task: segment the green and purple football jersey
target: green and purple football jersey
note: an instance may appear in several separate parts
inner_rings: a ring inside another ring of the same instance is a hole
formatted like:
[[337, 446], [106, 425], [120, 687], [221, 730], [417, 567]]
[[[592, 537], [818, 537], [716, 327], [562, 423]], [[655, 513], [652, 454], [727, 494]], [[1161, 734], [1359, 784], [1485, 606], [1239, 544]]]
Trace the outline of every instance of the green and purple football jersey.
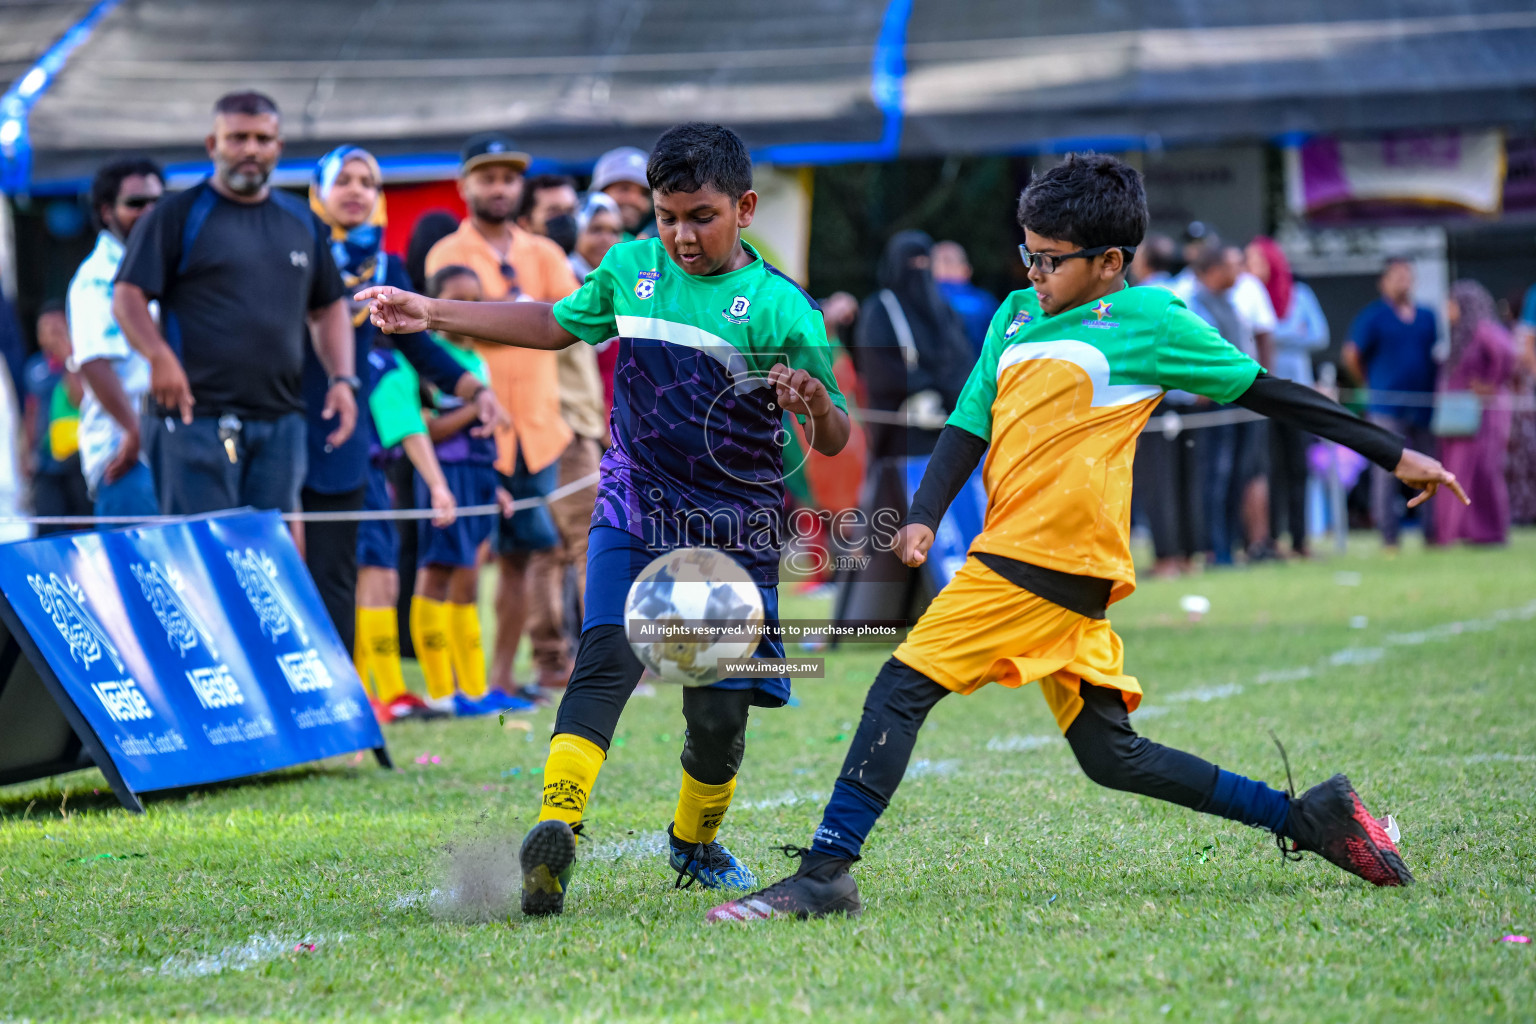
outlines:
[[785, 512], [784, 451], [789, 435], [766, 374], [776, 362], [807, 371], [826, 386], [835, 405], [847, 411], [831, 368], [831, 353], [819, 307], [801, 288], [748, 247], [753, 262], [738, 270], [714, 276], [689, 275], [672, 262], [658, 238], [616, 244], [579, 290], [555, 305], [554, 316], [565, 329], [591, 345], [618, 337], [611, 430], [613, 444], [604, 456], [593, 524], [622, 528], [659, 551], [684, 546], [709, 546], [732, 552], [762, 586], [776, 584]]

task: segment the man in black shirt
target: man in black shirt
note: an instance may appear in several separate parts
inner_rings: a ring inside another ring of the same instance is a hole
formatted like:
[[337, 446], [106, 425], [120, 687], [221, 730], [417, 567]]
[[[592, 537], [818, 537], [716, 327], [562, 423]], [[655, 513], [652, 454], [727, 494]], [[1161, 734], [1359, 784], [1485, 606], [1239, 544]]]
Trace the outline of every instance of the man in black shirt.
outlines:
[[[135, 230], [115, 281], [113, 311], [129, 341], [151, 364], [150, 402], [143, 431], [145, 454], [154, 473], [162, 513], [195, 514], [243, 505], [296, 512], [305, 471], [305, 418], [301, 387], [305, 345], [310, 337], [330, 381], [323, 418], [336, 424], [327, 442], [338, 446], [352, 433], [357, 413], [353, 338], [345, 290], [328, 245], [304, 202], [267, 185], [283, 147], [276, 104], [260, 93], [236, 93], [219, 99], [206, 145], [216, 172], [201, 184], [161, 202]], [[149, 310], [150, 299], [159, 299], [161, 324], [157, 326]]]

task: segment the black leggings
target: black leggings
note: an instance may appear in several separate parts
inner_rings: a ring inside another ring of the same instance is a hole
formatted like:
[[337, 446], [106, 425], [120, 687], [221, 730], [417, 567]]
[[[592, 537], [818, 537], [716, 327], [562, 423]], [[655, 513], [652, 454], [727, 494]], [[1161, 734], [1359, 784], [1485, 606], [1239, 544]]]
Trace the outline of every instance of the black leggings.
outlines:
[[[607, 751], [623, 709], [645, 669], [634, 654], [620, 625], [593, 626], [582, 633], [570, 681], [557, 710], [555, 732], [580, 735]], [[684, 687], [682, 705], [686, 728], [681, 763], [687, 774], [705, 785], [723, 785], [738, 774], [744, 752], [747, 718], [755, 694], [750, 690], [726, 690], [703, 687]]]
[[[1120, 691], [1083, 682], [1079, 689], [1085, 705], [1066, 733], [1066, 739], [1088, 778], [1105, 787], [1162, 799], [1201, 811], [1214, 789], [1218, 770], [1214, 765], [1192, 755], [1151, 742], [1133, 731]], [[932, 707], [950, 691], [893, 657], [885, 663], [867, 696], [861, 720], [838, 781], [859, 790], [881, 809], [887, 806], [906, 771], [918, 732]]]
[[1292, 540], [1292, 550], [1299, 553], [1307, 551], [1308, 541], [1306, 522], [1306, 488], [1309, 469], [1307, 455], [1312, 436], [1299, 428], [1277, 421], [1269, 423], [1271, 455], [1270, 496], [1270, 530], [1272, 539], [1278, 542], [1284, 529], [1288, 529]]
[[[306, 563], [328, 613], [346, 650], [352, 653], [355, 641], [356, 592], [358, 576], [357, 549], [358, 522], [354, 520], [307, 522], [304, 531]], [[364, 492], [362, 488], [340, 494], [323, 494], [306, 488], [301, 491], [301, 505], [305, 511], [330, 512], [358, 512], [364, 508]]]

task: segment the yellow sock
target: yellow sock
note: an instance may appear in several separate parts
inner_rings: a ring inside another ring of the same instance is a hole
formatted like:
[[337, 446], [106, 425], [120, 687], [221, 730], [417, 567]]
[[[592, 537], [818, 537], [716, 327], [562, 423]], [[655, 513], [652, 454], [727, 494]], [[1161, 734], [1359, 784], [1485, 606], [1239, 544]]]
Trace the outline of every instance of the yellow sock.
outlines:
[[363, 620], [363, 609], [359, 607], [355, 609], [354, 639], [353, 656], [355, 669], [366, 692], [372, 697], [377, 696], [370, 682], [370, 673], [368, 655], [368, 649], [366, 641]]
[[731, 802], [736, 784], [735, 778], [721, 785], [709, 785], [698, 781], [684, 771], [674, 818], [673, 835], [686, 844], [713, 842]]
[[406, 692], [401, 663], [397, 611], [393, 608], [358, 608], [358, 645], [374, 678], [374, 685], [379, 701], [387, 704]]
[[459, 689], [468, 698], [478, 700], [487, 694], [487, 670], [482, 645], [481, 626], [477, 607], [472, 604], [450, 604], [446, 605], [448, 621], [448, 638], [454, 670], [457, 676]]
[[538, 820], [558, 819], [574, 826], [581, 820], [594, 783], [605, 757], [604, 751], [590, 740], [574, 734], [560, 733], [552, 737], [544, 772], [543, 800]]
[[446, 603], [413, 595], [410, 614], [410, 630], [413, 643], [426, 683], [429, 698], [437, 699], [451, 697], [455, 692], [448, 636]]

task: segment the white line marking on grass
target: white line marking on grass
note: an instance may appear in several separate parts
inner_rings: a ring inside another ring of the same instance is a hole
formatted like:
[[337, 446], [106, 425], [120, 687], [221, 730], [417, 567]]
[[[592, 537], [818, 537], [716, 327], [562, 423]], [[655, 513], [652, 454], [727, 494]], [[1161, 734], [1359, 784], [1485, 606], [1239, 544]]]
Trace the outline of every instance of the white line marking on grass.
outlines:
[[226, 970], [242, 971], [293, 952], [312, 952], [322, 945], [342, 942], [346, 936], [339, 933], [331, 936], [307, 934], [299, 938], [284, 938], [270, 934], [252, 934], [245, 942], [225, 947], [217, 952], [205, 955], [182, 953], [169, 956], [156, 968], [144, 968], [144, 973], [157, 973], [163, 976], [182, 978], [195, 978], [218, 974]]
[[903, 779], [908, 780], [932, 776], [944, 776], [951, 775], [957, 772], [961, 764], [960, 760], [946, 760], [932, 761], [928, 759], [922, 759], [910, 765], [905, 774]]
[[1316, 674], [1316, 669], [1306, 666], [1289, 669], [1269, 670], [1259, 673], [1252, 682], [1257, 685], [1299, 681], [1310, 678]]
[[1372, 664], [1381, 660], [1386, 656], [1387, 650], [1382, 647], [1363, 647], [1359, 648], [1348, 648], [1335, 652], [1328, 657], [1329, 666], [1364, 665]]
[[1032, 750], [1055, 744], [1063, 739], [1059, 736], [1043, 735], [1011, 735], [1006, 737], [994, 737], [987, 742], [986, 750], [997, 752], [1018, 752]]
[[746, 802], [741, 805], [743, 808], [761, 810], [794, 806], [801, 803], [822, 803], [826, 798], [826, 794], [818, 792], [803, 794], [796, 793], [792, 791], [786, 791], [777, 796]]
[[419, 891], [404, 893], [390, 902], [389, 907], [394, 910], [403, 910], [432, 905], [438, 902], [443, 895], [442, 891], [436, 887], [428, 891]]
[[1481, 753], [1467, 756], [1460, 759], [1462, 763], [1470, 765], [1489, 763], [1536, 763], [1536, 755], [1526, 754], [1492, 753]]
[[[1384, 659], [1394, 648], [1414, 646], [1490, 631], [1505, 623], [1536, 620], [1536, 599], [1525, 605], [1497, 610], [1482, 618], [1454, 621], [1411, 632], [1389, 634], [1382, 640], [1383, 646], [1351, 647], [1335, 651], [1311, 665], [1265, 669], [1250, 681], [1251, 686], [1301, 681], [1312, 678], [1331, 668], [1374, 664]], [[1158, 696], [1163, 703], [1207, 702], [1240, 694], [1244, 689], [1243, 683], [1197, 687]], [[1139, 718], [1154, 710], [1165, 714], [1169, 709], [1147, 707], [1137, 712]]]
[[[653, 831], [617, 839], [594, 842], [584, 855], [594, 860], [615, 861], [626, 858], [644, 859], [665, 855], [668, 851], [668, 837], [664, 831]], [[583, 857], [583, 851], [578, 846], [578, 858]]]
[[1195, 702], [1207, 703], [1214, 700], [1223, 699], [1243, 692], [1243, 685], [1235, 683], [1213, 686], [1199, 687], [1166, 695], [1162, 699], [1168, 703]]

